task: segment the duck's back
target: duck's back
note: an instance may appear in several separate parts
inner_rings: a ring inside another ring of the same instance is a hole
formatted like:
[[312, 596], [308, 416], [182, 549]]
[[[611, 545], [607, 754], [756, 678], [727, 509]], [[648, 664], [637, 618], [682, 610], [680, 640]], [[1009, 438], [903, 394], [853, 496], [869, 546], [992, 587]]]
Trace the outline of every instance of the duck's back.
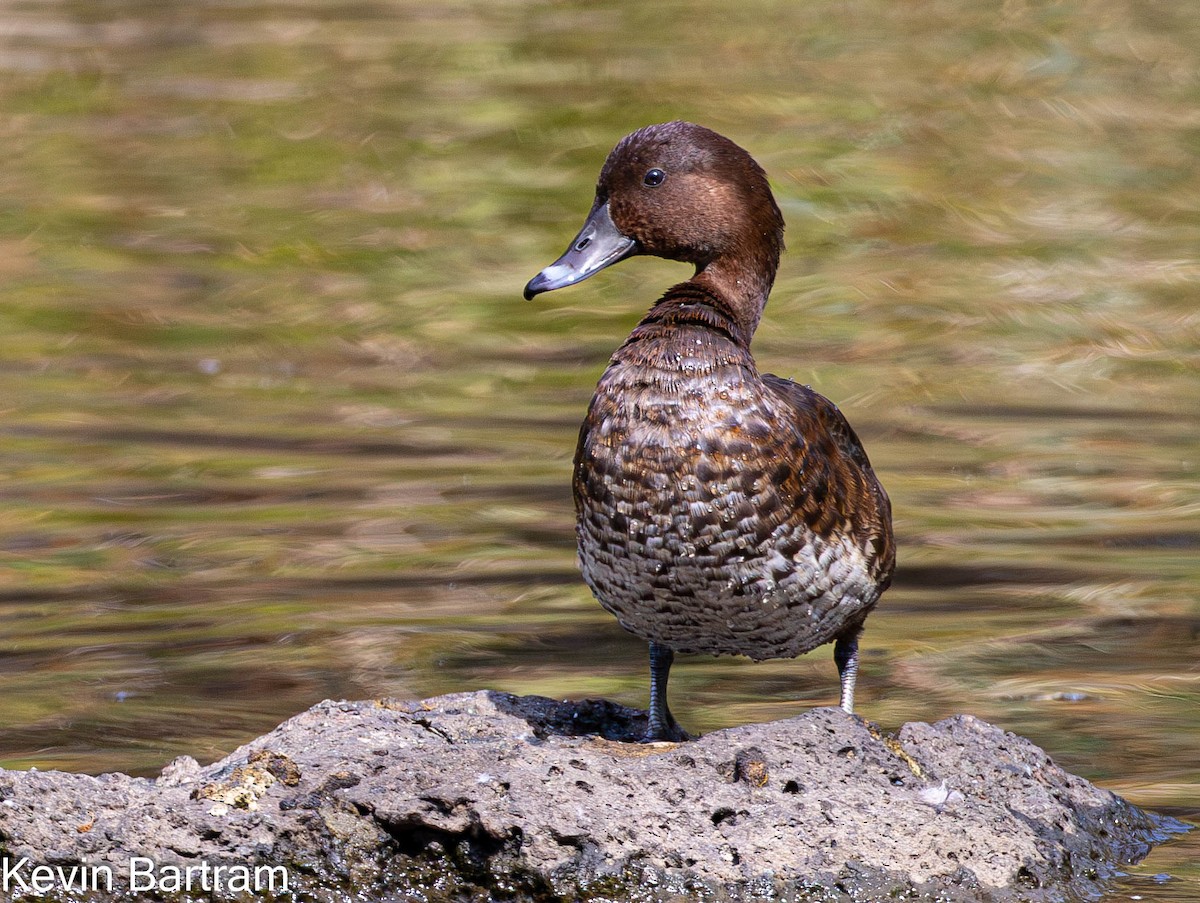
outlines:
[[630, 632], [678, 651], [746, 655], [756, 659], [796, 656], [832, 639], [863, 620], [889, 582], [894, 560], [888, 501], [855, 434], [832, 403], [810, 389], [759, 371], [733, 321], [693, 292], [660, 301], [619, 350], [600, 381], [582, 429], [575, 459], [574, 488], [581, 565], [585, 579], [601, 602]]

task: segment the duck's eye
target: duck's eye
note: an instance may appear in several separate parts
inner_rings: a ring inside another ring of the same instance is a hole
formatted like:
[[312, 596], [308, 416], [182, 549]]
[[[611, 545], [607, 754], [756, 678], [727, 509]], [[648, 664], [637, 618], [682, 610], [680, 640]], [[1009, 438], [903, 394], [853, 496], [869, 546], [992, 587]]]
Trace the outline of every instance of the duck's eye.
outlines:
[[647, 186], [652, 187], [656, 187], [660, 185], [664, 182], [666, 175], [661, 169], [653, 168], [646, 173], [642, 182]]

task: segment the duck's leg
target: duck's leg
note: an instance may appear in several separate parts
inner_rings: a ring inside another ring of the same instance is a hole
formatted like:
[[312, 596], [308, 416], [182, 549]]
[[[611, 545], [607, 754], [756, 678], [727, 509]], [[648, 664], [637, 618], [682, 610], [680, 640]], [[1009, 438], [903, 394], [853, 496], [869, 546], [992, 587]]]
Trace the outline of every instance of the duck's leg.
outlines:
[[846, 713], [853, 713], [855, 687], [858, 670], [858, 640], [862, 630], [861, 626], [853, 629], [835, 639], [834, 658], [840, 677], [840, 706]]
[[670, 648], [657, 643], [650, 642], [650, 703], [647, 728], [641, 742], [652, 742], [661, 741], [680, 742], [689, 738], [672, 716], [667, 703], [667, 685], [674, 654]]

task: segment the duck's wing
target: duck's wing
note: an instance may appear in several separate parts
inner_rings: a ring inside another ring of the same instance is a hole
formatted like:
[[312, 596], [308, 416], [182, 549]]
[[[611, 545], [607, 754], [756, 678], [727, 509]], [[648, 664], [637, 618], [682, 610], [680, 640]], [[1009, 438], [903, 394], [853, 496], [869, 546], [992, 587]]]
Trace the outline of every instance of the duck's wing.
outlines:
[[851, 538], [865, 553], [882, 592], [890, 583], [895, 561], [890, 500], [874, 472], [864, 447], [853, 429], [835, 404], [810, 388], [771, 374], [764, 374], [763, 383], [785, 406], [792, 416], [795, 429], [794, 454], [775, 471], [776, 484], [783, 491], [792, 495], [796, 512], [815, 533], [824, 536], [839, 535]]

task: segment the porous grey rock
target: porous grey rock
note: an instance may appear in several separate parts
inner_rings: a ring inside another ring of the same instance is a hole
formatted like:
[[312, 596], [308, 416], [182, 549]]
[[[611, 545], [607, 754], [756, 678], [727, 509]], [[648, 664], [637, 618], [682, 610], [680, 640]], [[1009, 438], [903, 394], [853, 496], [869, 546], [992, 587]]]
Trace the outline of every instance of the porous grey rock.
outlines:
[[[126, 776], [0, 771], [0, 852], [8, 861], [10, 893], [19, 898], [38, 864], [51, 869], [47, 897], [136, 897], [148, 887], [161, 898], [221, 899], [279, 888], [284, 867], [290, 893], [317, 900], [364, 899], [869, 900], [916, 897], [941, 900], [1056, 900], [1096, 892], [1119, 864], [1135, 860], [1182, 825], [1154, 816], [1058, 767], [1036, 745], [969, 716], [905, 726], [893, 737], [838, 709], [821, 708], [788, 720], [718, 731], [686, 744], [638, 744], [646, 714], [602, 701], [564, 702], [483, 691], [423, 701], [323, 702], [209, 767], [179, 758], [155, 781]], [[139, 876], [130, 874], [132, 857], [142, 857]]]

